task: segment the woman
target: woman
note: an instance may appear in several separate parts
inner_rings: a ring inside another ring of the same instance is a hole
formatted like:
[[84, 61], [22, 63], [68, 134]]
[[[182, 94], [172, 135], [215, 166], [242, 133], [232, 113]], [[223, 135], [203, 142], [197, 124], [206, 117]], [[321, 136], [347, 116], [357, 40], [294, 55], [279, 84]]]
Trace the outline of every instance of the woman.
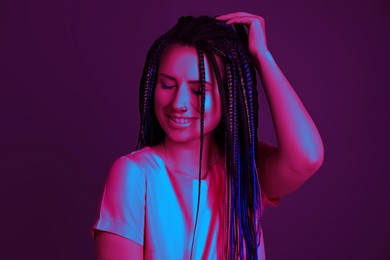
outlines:
[[[97, 245], [97, 259], [265, 259], [261, 217], [266, 205], [278, 205], [280, 198], [298, 188], [319, 169], [323, 160], [323, 145], [316, 126], [291, 86], [278, 67], [267, 47], [265, 34], [264, 19], [250, 13], [238, 12], [216, 17], [181, 17], [173, 28], [156, 40], [148, 52], [141, 81], [140, 102], [141, 125], [137, 150], [116, 160], [111, 169], [104, 192], [99, 217], [93, 229]], [[278, 148], [257, 139], [258, 111], [256, 69], [259, 74], [268, 100], [277, 138]]]

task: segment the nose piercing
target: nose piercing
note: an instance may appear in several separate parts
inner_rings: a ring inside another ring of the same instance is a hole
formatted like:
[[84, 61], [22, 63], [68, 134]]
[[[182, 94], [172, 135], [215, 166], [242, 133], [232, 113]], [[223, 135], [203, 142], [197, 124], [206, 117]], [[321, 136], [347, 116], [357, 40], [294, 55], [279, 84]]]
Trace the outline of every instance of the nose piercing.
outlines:
[[188, 110], [186, 105], [184, 105], [184, 106], [180, 108], [180, 110], [186, 112]]

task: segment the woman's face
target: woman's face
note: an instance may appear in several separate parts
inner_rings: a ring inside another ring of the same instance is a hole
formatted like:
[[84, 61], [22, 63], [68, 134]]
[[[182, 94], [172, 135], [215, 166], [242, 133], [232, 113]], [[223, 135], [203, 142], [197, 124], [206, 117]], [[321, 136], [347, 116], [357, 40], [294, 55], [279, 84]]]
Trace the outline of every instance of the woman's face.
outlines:
[[[161, 56], [154, 98], [155, 109], [155, 113], [160, 124], [165, 131], [169, 139], [176, 142], [187, 142], [199, 140], [200, 136], [200, 115], [201, 97], [200, 93], [201, 85], [199, 76], [198, 55], [195, 47], [175, 44], [167, 47]], [[214, 74], [211, 69], [206, 55], [204, 60], [206, 87], [205, 92], [204, 135], [205, 139], [209, 138], [214, 130], [219, 124], [221, 117], [221, 103], [217, 83]]]

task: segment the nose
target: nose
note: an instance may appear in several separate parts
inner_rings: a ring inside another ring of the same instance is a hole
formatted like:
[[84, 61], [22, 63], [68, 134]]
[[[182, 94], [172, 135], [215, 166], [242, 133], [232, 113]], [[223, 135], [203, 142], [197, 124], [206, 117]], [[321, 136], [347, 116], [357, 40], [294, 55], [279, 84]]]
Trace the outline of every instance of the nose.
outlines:
[[173, 98], [172, 105], [173, 108], [178, 111], [183, 111], [183, 112], [187, 111], [188, 108], [190, 104], [190, 93], [188, 88], [189, 87], [184, 84], [180, 85], [175, 89], [177, 89]]

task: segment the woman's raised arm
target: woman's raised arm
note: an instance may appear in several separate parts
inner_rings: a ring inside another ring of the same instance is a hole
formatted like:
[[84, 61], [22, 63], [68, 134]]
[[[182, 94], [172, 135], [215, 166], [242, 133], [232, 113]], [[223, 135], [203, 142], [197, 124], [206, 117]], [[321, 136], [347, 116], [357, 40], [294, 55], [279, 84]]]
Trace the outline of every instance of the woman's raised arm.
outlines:
[[262, 17], [242, 12], [238, 12], [217, 17], [216, 19], [225, 20], [229, 24], [237, 23], [249, 26], [248, 39], [248, 47], [250, 52], [253, 57], [264, 87], [274, 125], [278, 145], [264, 160], [260, 169], [261, 173], [260, 177], [267, 195], [272, 198], [279, 198], [297, 189], [321, 167], [324, 156], [324, 147], [319, 133], [312, 119], [294, 90], [276, 63], [273, 57], [267, 47], [266, 40], [264, 19]]

